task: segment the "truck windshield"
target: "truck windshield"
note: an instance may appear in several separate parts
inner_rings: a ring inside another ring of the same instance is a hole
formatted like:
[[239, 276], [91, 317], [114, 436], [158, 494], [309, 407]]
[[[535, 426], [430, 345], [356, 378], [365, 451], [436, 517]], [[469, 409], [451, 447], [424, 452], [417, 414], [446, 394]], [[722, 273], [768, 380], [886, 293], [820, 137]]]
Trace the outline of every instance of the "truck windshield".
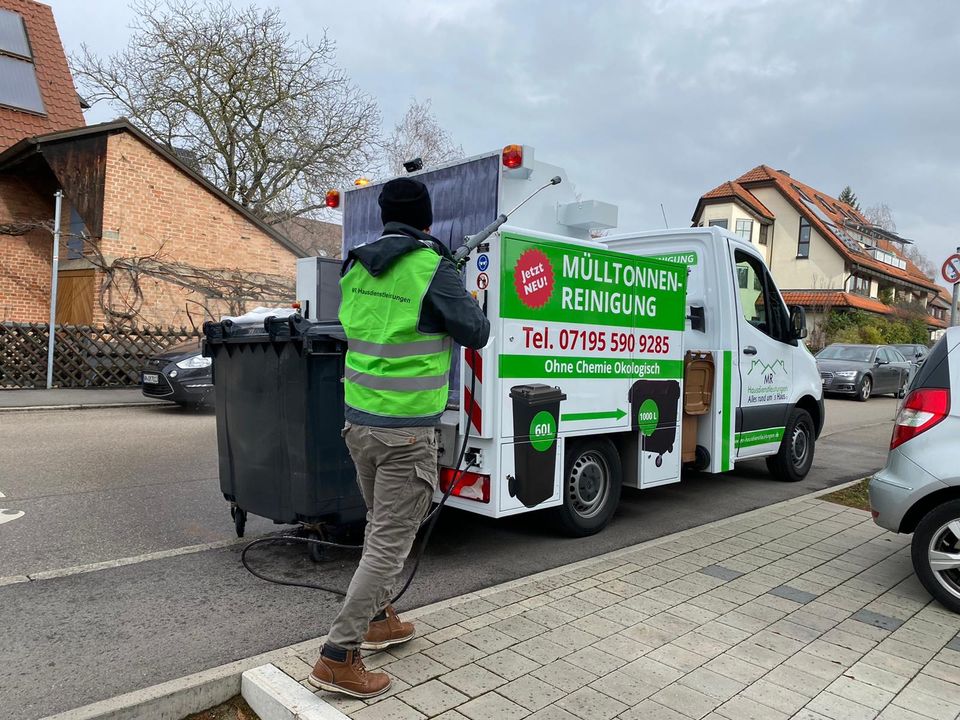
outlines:
[[822, 359], [829, 359], [846, 360], [862, 362], [869, 362], [873, 356], [874, 348], [868, 347], [837, 345], [830, 345], [815, 356]]

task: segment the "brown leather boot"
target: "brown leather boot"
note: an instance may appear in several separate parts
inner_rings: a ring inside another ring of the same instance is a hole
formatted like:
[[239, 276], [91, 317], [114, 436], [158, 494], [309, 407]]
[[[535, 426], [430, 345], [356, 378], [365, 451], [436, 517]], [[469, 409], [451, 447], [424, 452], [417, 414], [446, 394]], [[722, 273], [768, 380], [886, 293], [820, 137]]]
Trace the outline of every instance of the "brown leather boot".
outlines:
[[382, 620], [371, 621], [366, 636], [360, 647], [365, 650], [380, 650], [390, 646], [406, 642], [415, 636], [415, 629], [413, 624], [409, 622], [404, 622], [400, 620], [392, 605], [388, 605], [384, 611], [386, 617]]
[[338, 661], [324, 655], [322, 651], [308, 680], [311, 685], [322, 690], [342, 693], [352, 697], [364, 699], [377, 696], [387, 691], [392, 683], [387, 673], [367, 671], [362, 661], [359, 650], [352, 651], [346, 650], [346, 660]]

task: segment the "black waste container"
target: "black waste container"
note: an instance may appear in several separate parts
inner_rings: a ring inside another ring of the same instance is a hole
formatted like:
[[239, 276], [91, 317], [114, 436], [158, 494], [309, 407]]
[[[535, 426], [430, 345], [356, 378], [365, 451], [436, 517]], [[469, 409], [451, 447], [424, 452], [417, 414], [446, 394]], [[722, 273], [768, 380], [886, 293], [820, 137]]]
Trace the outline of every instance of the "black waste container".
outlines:
[[515, 475], [508, 485], [511, 496], [515, 496], [527, 507], [533, 507], [550, 498], [553, 494], [557, 446], [556, 440], [560, 416], [559, 411], [561, 401], [566, 399], [560, 388], [541, 384], [515, 385], [510, 391], [513, 408]]
[[646, 436], [643, 445], [645, 451], [662, 455], [672, 451], [676, 440], [677, 430], [677, 417], [680, 392], [680, 383], [675, 380], [645, 380], [637, 380], [631, 387], [629, 398], [631, 409], [632, 430], [640, 431]]
[[244, 326], [227, 323], [206, 323], [204, 353], [213, 359], [220, 484], [224, 497], [243, 510], [281, 523], [321, 523], [340, 526], [363, 520], [366, 510], [355, 480], [355, 469], [340, 433], [344, 424], [342, 375], [347, 344], [339, 324], [313, 324], [297, 316], [283, 319], [269, 318], [262, 325]]

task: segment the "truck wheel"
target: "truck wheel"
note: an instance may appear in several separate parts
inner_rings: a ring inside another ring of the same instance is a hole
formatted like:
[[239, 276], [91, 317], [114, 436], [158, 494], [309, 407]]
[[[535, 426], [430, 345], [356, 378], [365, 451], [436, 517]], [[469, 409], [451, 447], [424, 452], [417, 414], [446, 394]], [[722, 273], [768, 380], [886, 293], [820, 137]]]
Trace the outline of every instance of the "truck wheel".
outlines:
[[946, 607], [954, 612], [960, 613], [960, 500], [953, 500], [936, 507], [925, 515], [918, 525], [914, 533], [912, 543], [912, 562], [918, 578], [930, 594]]
[[865, 402], [870, 398], [872, 389], [872, 378], [869, 376], [864, 376], [856, 393], [856, 398], [858, 401]]
[[555, 510], [557, 523], [566, 534], [579, 537], [587, 536], [600, 531], [609, 523], [618, 504], [620, 496], [622, 473], [619, 455], [613, 443], [604, 438], [586, 438], [568, 443], [565, 459], [563, 482], [563, 504]]
[[808, 412], [799, 408], [794, 408], [789, 417], [778, 453], [766, 459], [768, 469], [775, 479], [787, 482], [796, 482], [802, 480], [808, 473], [812, 464], [815, 448], [815, 434], [813, 421]]

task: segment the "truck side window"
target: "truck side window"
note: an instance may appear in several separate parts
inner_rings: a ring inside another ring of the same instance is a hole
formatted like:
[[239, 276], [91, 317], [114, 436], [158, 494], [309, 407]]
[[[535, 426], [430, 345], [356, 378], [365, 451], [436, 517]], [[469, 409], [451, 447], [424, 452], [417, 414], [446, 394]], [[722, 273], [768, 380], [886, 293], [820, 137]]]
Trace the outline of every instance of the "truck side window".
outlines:
[[760, 260], [744, 252], [735, 251], [737, 284], [742, 312], [745, 320], [760, 331], [772, 338], [783, 342], [787, 342], [789, 320], [772, 280]]

